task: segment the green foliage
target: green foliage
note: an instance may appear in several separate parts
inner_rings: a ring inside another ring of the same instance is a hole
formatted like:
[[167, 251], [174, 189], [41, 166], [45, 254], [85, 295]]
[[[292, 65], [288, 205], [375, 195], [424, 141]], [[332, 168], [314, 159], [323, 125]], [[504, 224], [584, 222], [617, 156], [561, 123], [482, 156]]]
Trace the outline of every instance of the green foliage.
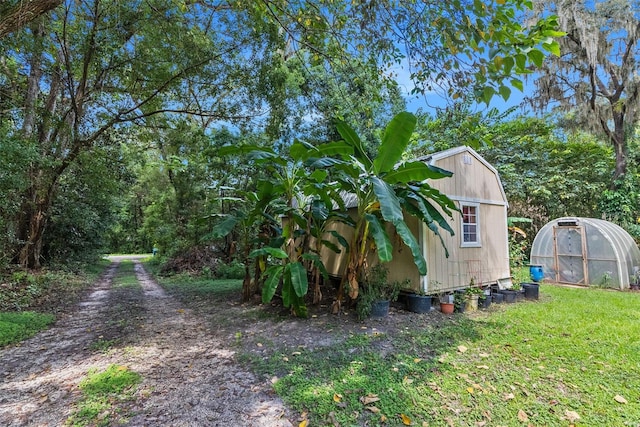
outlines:
[[[481, 150], [481, 154], [499, 171], [510, 206], [510, 216], [529, 218], [533, 220], [533, 230], [537, 230], [550, 219], [565, 216], [601, 217], [599, 202], [609, 185], [614, 162], [613, 154], [610, 148], [585, 134], [570, 134], [565, 141], [556, 136], [557, 129], [546, 120], [521, 118], [498, 125], [492, 130], [494, 146]], [[536, 233], [531, 233], [528, 238], [532, 239]]]
[[376, 264], [365, 272], [366, 276], [360, 290], [356, 304], [356, 311], [357, 317], [361, 320], [367, 318], [370, 314], [374, 303], [380, 301], [393, 301], [397, 300], [400, 290], [407, 285], [396, 281], [392, 282], [388, 281], [388, 268], [382, 264]]
[[66, 270], [49, 270], [34, 272], [21, 270], [0, 272], [0, 311], [22, 311], [29, 310], [56, 314], [75, 305], [87, 289], [104, 270], [109, 263], [105, 261], [90, 265], [78, 265], [70, 264], [66, 266]]
[[0, 347], [19, 342], [24, 340], [34, 335], [38, 332], [48, 327], [56, 319], [53, 315], [28, 311], [22, 312], [0, 312]]
[[235, 260], [230, 263], [223, 263], [216, 266], [215, 271], [215, 276], [220, 279], [240, 279], [244, 278], [245, 272], [245, 265], [241, 262]]
[[100, 426], [112, 425], [126, 419], [127, 411], [122, 411], [119, 407], [132, 400], [135, 388], [142, 380], [141, 375], [124, 366], [112, 364], [103, 371], [94, 370], [89, 372], [86, 378], [80, 382], [79, 387], [82, 392], [83, 398], [77, 403], [73, 414], [67, 421], [67, 425], [78, 426], [87, 426], [91, 425]]

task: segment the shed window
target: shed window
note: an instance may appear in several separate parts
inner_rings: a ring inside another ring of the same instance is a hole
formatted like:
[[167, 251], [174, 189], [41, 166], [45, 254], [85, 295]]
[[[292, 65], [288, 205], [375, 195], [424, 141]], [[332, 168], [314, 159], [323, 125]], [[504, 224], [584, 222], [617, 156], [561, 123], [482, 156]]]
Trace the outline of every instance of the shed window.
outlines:
[[461, 247], [480, 247], [480, 232], [479, 209], [479, 204], [471, 203], [461, 203], [462, 219], [462, 238]]

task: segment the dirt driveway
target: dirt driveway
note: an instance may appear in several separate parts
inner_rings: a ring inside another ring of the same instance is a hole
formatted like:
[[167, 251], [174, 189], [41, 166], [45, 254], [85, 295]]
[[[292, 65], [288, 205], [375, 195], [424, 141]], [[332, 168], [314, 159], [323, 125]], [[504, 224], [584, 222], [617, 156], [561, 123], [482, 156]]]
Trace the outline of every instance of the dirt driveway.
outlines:
[[[167, 294], [147, 274], [136, 259], [136, 273], [143, 290], [117, 289], [110, 286], [121, 259], [114, 259], [105, 276], [95, 284], [88, 296], [73, 313], [58, 321], [54, 327], [16, 346], [0, 350], [0, 426], [64, 426], [80, 396], [78, 385], [91, 369], [103, 370], [112, 364], [124, 365], [141, 374], [143, 380], [127, 412], [134, 415], [122, 422], [135, 426], [291, 426], [291, 416], [278, 398], [271, 391], [271, 385], [267, 379], [259, 379], [234, 361], [232, 331], [224, 327], [216, 328], [216, 315], [226, 317], [230, 314], [209, 312], [207, 322], [203, 321], [201, 313], [195, 313]], [[229, 309], [223, 305], [218, 310]]]

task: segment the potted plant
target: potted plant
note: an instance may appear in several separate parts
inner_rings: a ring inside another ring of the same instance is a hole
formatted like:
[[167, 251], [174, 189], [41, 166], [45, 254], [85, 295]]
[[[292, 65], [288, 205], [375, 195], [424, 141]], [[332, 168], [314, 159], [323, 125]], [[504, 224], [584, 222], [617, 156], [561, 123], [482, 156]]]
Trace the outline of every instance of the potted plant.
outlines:
[[452, 314], [454, 311], [455, 306], [454, 305], [454, 295], [450, 293], [442, 293], [444, 294], [439, 294], [440, 310], [443, 314]]
[[369, 269], [365, 270], [365, 275], [357, 301], [356, 308], [356, 312], [359, 319], [363, 319], [367, 317], [384, 317], [388, 314], [390, 302], [397, 299], [402, 285], [398, 282], [388, 282], [388, 269], [380, 263]]
[[465, 302], [467, 311], [477, 311], [478, 307], [478, 303], [480, 295], [484, 295], [483, 289], [480, 287], [475, 285], [475, 281], [473, 277], [469, 283], [469, 287], [465, 291], [466, 300]]
[[460, 313], [464, 313], [464, 312], [466, 308], [466, 303], [467, 299], [465, 290], [458, 290], [454, 292], [454, 311]]
[[432, 303], [432, 299], [431, 295], [427, 295], [423, 290], [418, 292], [407, 294], [405, 299], [407, 310], [416, 313], [428, 313], [431, 309]]

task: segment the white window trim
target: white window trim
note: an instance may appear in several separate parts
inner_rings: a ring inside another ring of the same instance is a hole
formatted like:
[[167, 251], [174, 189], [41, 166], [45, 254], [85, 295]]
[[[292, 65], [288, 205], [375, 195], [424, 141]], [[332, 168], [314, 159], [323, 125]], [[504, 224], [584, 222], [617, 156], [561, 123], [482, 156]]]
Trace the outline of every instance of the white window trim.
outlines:
[[[464, 201], [460, 201], [460, 209], [461, 213], [460, 226], [460, 247], [482, 247], [481, 234], [480, 203]], [[477, 240], [474, 242], [464, 242], [464, 218], [462, 212], [464, 206], [470, 207], [474, 207], [476, 212], [476, 234]]]

